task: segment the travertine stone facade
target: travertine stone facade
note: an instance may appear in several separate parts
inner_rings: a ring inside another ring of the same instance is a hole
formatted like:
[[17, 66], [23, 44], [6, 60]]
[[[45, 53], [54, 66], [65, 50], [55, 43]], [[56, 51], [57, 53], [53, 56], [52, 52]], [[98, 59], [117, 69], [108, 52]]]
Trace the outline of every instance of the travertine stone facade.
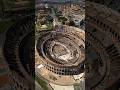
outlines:
[[[119, 73], [120, 67], [119, 68], [120, 64], [120, 28], [119, 26], [120, 22], [120, 15], [119, 13], [112, 10], [111, 9], [99, 4], [95, 3], [93, 3], [87, 2], [86, 7], [87, 7], [86, 20], [87, 20], [86, 27], [86, 41], [87, 47], [85, 48], [89, 48], [95, 51], [96, 52], [98, 57], [97, 57], [95, 61], [100, 64], [89, 64], [93, 71], [89, 71], [88, 74], [88, 78], [86, 81], [86, 87], [90, 88], [94, 90], [104, 90], [107, 88], [112, 87], [110, 86], [114, 87], [113, 85], [119, 80], [120, 76], [120, 71]], [[93, 74], [91, 73], [95, 73], [94, 76], [89, 76]], [[92, 68], [94, 67], [95, 65], [97, 69]], [[91, 85], [91, 81], [93, 82]], [[86, 50], [87, 52], [87, 49]]]
[[37, 42], [37, 50], [39, 54], [44, 66], [49, 70], [57, 74], [64, 75], [72, 75], [79, 74], [84, 71], [83, 70], [84, 66], [83, 65], [85, 58], [84, 54], [85, 55], [84, 51], [85, 47], [84, 40], [85, 42], [85, 34], [83, 30], [74, 27], [66, 26], [60, 26], [51, 31], [45, 31], [41, 32], [38, 36], [39, 38]]

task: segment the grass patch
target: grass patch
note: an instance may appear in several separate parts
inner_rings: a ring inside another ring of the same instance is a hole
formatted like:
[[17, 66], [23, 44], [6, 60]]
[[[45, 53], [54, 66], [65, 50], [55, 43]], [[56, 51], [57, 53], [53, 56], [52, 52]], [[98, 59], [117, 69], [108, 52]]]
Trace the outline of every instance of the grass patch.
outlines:
[[47, 83], [42, 79], [40, 78], [36, 75], [35, 78], [36, 80], [43, 89], [44, 90], [50, 90]]

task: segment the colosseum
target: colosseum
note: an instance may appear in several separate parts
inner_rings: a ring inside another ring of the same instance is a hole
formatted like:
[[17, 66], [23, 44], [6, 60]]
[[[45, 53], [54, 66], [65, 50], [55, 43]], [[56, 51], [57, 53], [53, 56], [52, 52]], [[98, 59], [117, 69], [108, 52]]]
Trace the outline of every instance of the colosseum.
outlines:
[[[119, 24], [120, 20], [120, 15], [116, 9], [110, 5], [108, 5], [110, 8], [100, 4], [91, 2], [86, 2], [86, 8], [87, 6], [86, 13], [86, 34], [85, 40], [86, 48], [86, 70], [86, 90], [119, 90], [120, 76], [120, 30]], [[112, 9], [111, 8], [114, 8], [114, 10]]]
[[[33, 21], [34, 18], [30, 16], [31, 17], [27, 17], [28, 20], [26, 21], [25, 17], [24, 20], [22, 18], [22, 22], [20, 21], [15, 24], [7, 31], [6, 30], [6, 35], [3, 48], [3, 53], [5, 57], [5, 59], [9, 66], [10, 74], [9, 72], [9, 77], [10, 87], [7, 87], [12, 89], [5, 89], [8, 90], [14, 89], [17, 90], [33, 90], [35, 88], [34, 83], [34, 70], [35, 72], [34, 65], [34, 30], [30, 28], [32, 28], [34, 26]], [[23, 29], [24, 27], [24, 31]], [[29, 84], [28, 82], [29, 80]]]
[[[7, 62], [9, 69], [6, 70], [6, 67], [2, 68], [0, 66], [0, 79], [1, 79], [5, 78], [3, 82], [0, 83], [2, 85], [0, 88], [2, 90], [13, 90], [13, 89], [18, 90], [34, 90], [34, 80], [33, 80], [35, 72], [34, 68], [34, 49], [36, 50], [39, 59], [47, 70], [58, 75], [68, 76], [75, 75], [85, 72], [85, 86], [86, 90], [119, 90], [120, 88], [120, 32], [120, 27], [119, 22], [120, 24], [120, 19], [119, 8], [114, 6], [115, 3], [108, 5], [106, 1], [106, 3], [109, 7], [109, 8], [105, 6], [100, 3], [88, 2], [86, 2], [86, 25], [85, 32], [82, 30], [75, 27], [63, 25], [63, 26], [56, 27], [51, 31], [42, 31], [38, 33], [37, 34], [35, 38], [34, 35], [34, 22], [33, 17], [22, 18], [22, 19], [17, 21], [9, 28], [4, 32], [1, 34], [3, 34], [2, 39], [0, 38], [1, 42], [0, 53], [1, 53], [0, 58], [1, 59]], [[9, 84], [9, 87], [6, 89], [6, 87], [5, 83]], [[9, 76], [4, 72], [10, 72]], [[6, 82], [9, 77], [10, 79], [9, 83]], [[3, 75], [7, 75], [4, 78]], [[34, 46], [34, 42], [35, 40], [35, 44]], [[110, 3], [111, 0], [109, 0]], [[91, 0], [94, 1], [96, 0]]]
[[36, 48], [39, 54], [40, 58], [40, 60], [42, 60], [44, 66], [49, 70], [57, 74], [64, 75], [72, 75], [79, 74], [84, 71], [83, 70], [84, 66], [83, 66], [85, 58], [85, 35], [84, 31], [74, 27], [64, 26], [58, 26], [52, 31], [44, 31], [37, 35], [38, 36]]

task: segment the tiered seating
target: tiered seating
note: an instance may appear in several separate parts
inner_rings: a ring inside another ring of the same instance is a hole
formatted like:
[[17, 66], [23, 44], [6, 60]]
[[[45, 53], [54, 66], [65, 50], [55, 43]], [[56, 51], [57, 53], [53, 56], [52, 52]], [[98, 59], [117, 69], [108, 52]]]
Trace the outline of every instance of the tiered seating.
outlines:
[[[18, 77], [23, 78], [25, 80], [30, 80], [30, 85], [33, 78], [32, 79], [32, 75], [34, 77], [34, 48], [35, 44], [34, 46], [34, 19], [31, 15], [31, 17], [28, 17], [23, 19], [19, 21], [8, 30], [7, 30], [6, 34], [6, 38], [4, 46], [4, 55], [6, 59], [6, 60], [8, 63], [10, 70], [18, 74]], [[19, 82], [17, 81], [19, 78], [17, 79], [16, 77], [16, 82]], [[22, 90], [25, 88], [21, 89]], [[27, 90], [26, 88], [25, 90]]]
[[[101, 62], [103, 62], [103, 67], [99, 66], [99, 62], [98, 64], [99, 68], [98, 68], [96, 73], [99, 72], [99, 74], [94, 77], [88, 76], [89, 77], [91, 81], [89, 83], [89, 79], [88, 78], [88, 83], [86, 82], [88, 85], [88, 86], [90, 85], [92, 86], [88, 88], [91, 88], [93, 90], [105, 90], [105, 89], [110, 87], [114, 85], [115, 82], [119, 80], [120, 76], [120, 65], [119, 61], [120, 57], [120, 41], [119, 43], [120, 37], [120, 31], [119, 33], [120, 27], [118, 26], [120, 21], [119, 14], [116, 12], [109, 9], [104, 6], [94, 3], [87, 2], [89, 3], [86, 4], [88, 9], [87, 10], [87, 14], [86, 35], [86, 39], [87, 45], [86, 52], [88, 47], [95, 51], [100, 58], [101, 58]], [[92, 80], [95, 83], [90, 83]], [[93, 67], [94, 65], [89, 64]], [[98, 78], [102, 77], [101, 78], [101, 79]], [[94, 67], [93, 69], [95, 70]], [[91, 72], [92, 74], [92, 71]]]

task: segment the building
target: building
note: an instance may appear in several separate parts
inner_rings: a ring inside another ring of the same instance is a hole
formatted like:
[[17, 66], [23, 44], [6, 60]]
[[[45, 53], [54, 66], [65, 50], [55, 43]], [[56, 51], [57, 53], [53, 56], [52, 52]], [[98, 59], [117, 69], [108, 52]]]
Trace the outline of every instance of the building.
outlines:
[[[85, 36], [86, 44], [86, 51], [88, 54], [86, 53], [86, 57], [88, 57], [86, 61], [87, 61], [86, 68], [87, 66], [86, 79], [86, 89], [89, 90], [89, 89], [96, 90], [118, 90], [119, 88], [119, 84], [120, 74], [119, 69], [120, 71], [120, 62], [119, 64], [120, 58], [120, 29], [119, 25], [120, 19], [120, 15], [118, 12], [106, 7], [106, 6], [95, 3], [87, 2], [86, 5], [87, 9], [86, 10], [86, 30], [86, 38]], [[88, 53], [90, 53], [91, 50], [91, 54]]]
[[25, 18], [20, 21], [13, 26], [12, 26], [7, 30], [3, 33], [2, 34], [4, 35], [5, 39], [3, 42], [2, 47], [3, 56], [8, 64], [7, 64], [9, 68], [8, 78], [9, 84], [9, 89], [7, 90], [33, 90], [35, 88], [34, 79], [35, 75], [34, 70], [35, 72], [34, 65], [34, 30], [32, 29], [34, 25], [34, 21], [32, 17], [27, 17], [27, 19], [25, 19]]
[[65, 75], [74, 75], [79, 74], [83, 72], [83, 64], [85, 59], [84, 55], [85, 55], [84, 51], [85, 47], [84, 42], [85, 37], [84, 36], [84, 31], [81, 30], [77, 28], [68, 26], [59, 26], [53, 30], [56, 30], [51, 32], [47, 31], [45, 32], [41, 32], [39, 36], [38, 34], [39, 39], [37, 41], [37, 46], [36, 44], [37, 51], [39, 54], [40, 60], [42, 60], [44, 67], [50, 71], [56, 73], [56, 74]]

